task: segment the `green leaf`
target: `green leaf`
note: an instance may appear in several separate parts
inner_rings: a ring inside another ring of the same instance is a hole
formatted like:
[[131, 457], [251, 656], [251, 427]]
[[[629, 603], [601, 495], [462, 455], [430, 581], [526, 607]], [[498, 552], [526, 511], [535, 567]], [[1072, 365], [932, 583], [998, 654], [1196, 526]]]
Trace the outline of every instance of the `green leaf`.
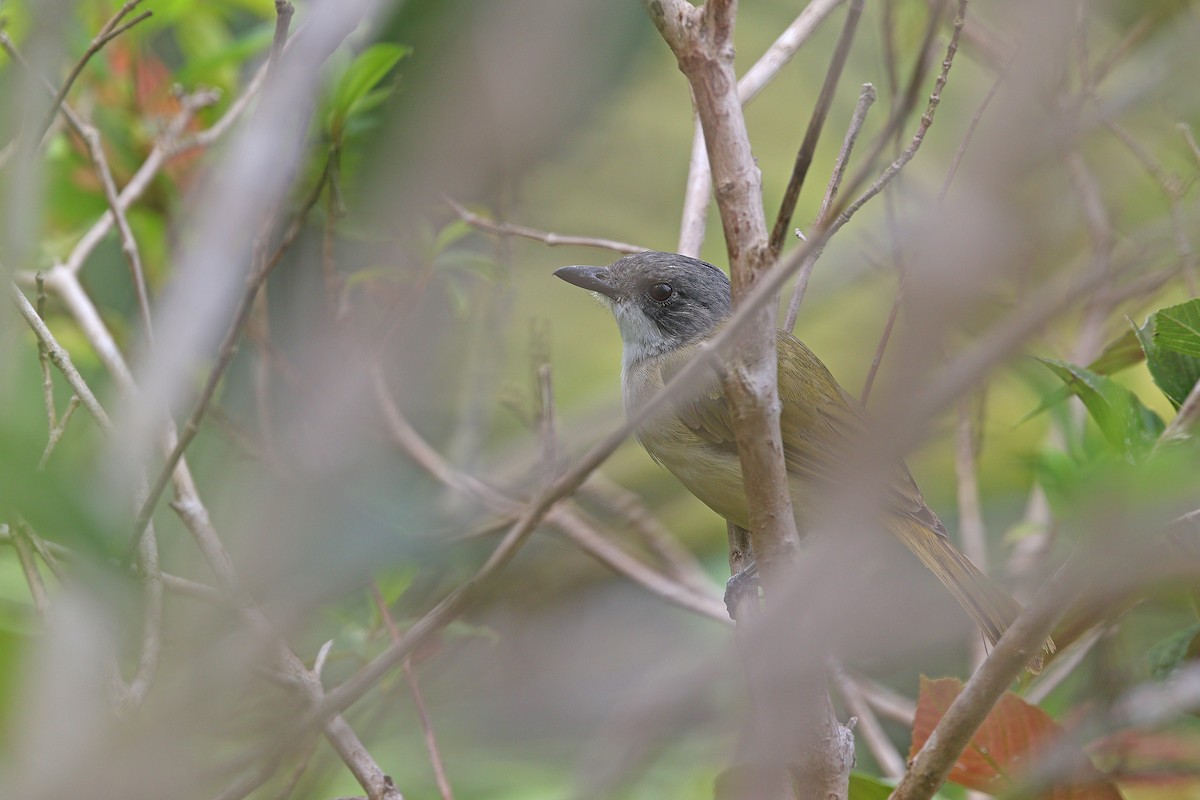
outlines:
[[1147, 358], [1147, 364], [1154, 381], [1177, 409], [1200, 378], [1200, 334], [1196, 333], [1200, 321], [1200, 299], [1163, 309], [1151, 315], [1144, 326], [1135, 330]]
[[855, 771], [850, 774], [848, 800], [887, 800], [894, 788], [872, 777], [860, 772]]
[[[1136, 326], [1110, 342], [1104, 349], [1086, 368], [1099, 375], [1110, 375], [1137, 364], [1146, 357]], [[1068, 387], [1061, 387], [1052, 393], [1048, 394], [1037, 407], [1019, 420], [1017, 424], [1020, 425], [1068, 398], [1072, 393]]]
[[1196, 623], [1162, 639], [1150, 647], [1146, 654], [1151, 674], [1156, 679], [1164, 679], [1186, 659], [1197, 655], [1197, 647], [1200, 643], [1200, 623]]
[[474, 230], [466, 222], [460, 219], [454, 219], [439, 230], [432, 244], [433, 255], [439, 254], [451, 245], [469, 235]]
[[1127, 331], [1106, 345], [1103, 351], [1091, 362], [1087, 365], [1087, 369], [1101, 375], [1110, 375], [1135, 365], [1145, 359], [1145, 354], [1135, 328]]
[[1064, 382], [1069, 390], [1081, 399], [1091, 416], [1110, 445], [1121, 454], [1137, 458], [1148, 452], [1165, 426], [1160, 418], [1152, 411], [1144, 406], [1132, 392], [1114, 381], [1080, 366], [1057, 360], [1044, 358], [1039, 360]]
[[327, 123], [329, 131], [335, 141], [340, 141], [347, 120], [376, 106], [387, 98], [371, 91], [383, 80], [399, 61], [411, 52], [411, 47], [392, 43], [380, 43], [367, 48], [353, 61], [340, 78], [334, 91]]
[[1194, 299], [1185, 303], [1163, 309], [1154, 314], [1156, 326], [1155, 335], [1156, 344], [1165, 349], [1191, 356], [1200, 358], [1200, 299]]

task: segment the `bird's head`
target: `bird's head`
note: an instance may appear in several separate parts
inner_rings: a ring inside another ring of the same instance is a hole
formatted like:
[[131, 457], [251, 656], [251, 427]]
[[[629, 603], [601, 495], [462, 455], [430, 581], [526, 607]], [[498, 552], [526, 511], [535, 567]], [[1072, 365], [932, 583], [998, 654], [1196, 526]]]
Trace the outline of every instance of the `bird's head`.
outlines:
[[673, 253], [649, 251], [624, 257], [608, 266], [567, 266], [554, 271], [556, 276], [574, 285], [592, 291], [596, 297], [610, 306], [618, 324], [624, 347], [626, 365], [633, 364], [645, 358], [667, 353], [708, 336], [730, 314], [730, 281], [720, 269], [703, 261]]

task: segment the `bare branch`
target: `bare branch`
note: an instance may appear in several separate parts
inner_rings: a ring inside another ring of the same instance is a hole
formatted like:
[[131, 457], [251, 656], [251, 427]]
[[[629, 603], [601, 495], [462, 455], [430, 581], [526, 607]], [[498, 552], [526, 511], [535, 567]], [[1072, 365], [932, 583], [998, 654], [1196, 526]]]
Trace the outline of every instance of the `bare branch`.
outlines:
[[945, 781], [956, 761], [997, 701], [1038, 651], [1075, 592], [1073, 576], [1061, 569], [1006, 631], [989, 656], [972, 676], [941, 719], [925, 744], [911, 761], [908, 770], [891, 796], [891, 800], [929, 800]]
[[145, 334], [149, 341], [154, 342], [147, 285], [138, 245], [123, 209], [115, 182], [101, 143], [99, 133], [95, 127], [80, 120], [65, 102], [62, 106], [63, 113], [84, 140], [102, 185], [105, 197], [116, 222], [123, 252], [130, 266], [132, 280]]
[[1159, 186], [1168, 201], [1176, 247], [1185, 279], [1191, 295], [1196, 296], [1199, 272], [1197, 257], [1189, 235], [1189, 226], [1183, 206], [1183, 200], [1189, 185], [1177, 175], [1169, 173], [1163, 165], [1123, 126], [1111, 119], [1106, 119], [1104, 124], [1129, 150]]
[[875, 350], [859, 396], [859, 402], [865, 407], [868, 403], [874, 382], [880, 369], [883, 357], [890, 340], [903, 301], [904, 291], [904, 277], [902, 272], [891, 304], [889, 312]]
[[[728, 623], [726, 610], [719, 599], [691, 584], [663, 575], [622, 550], [597, 532], [591, 524], [574, 510], [559, 506], [546, 511], [546, 520], [583, 550], [610, 568], [659, 596], [682, 607], [722, 623]], [[393, 441], [433, 477], [448, 486], [471, 495], [505, 514], [520, 514], [523, 506], [477, 478], [457, 470], [426, 442], [401, 413], [380, 369], [376, 366], [371, 371], [372, 384], [377, 403]]]
[[130, 548], [136, 548], [152, 516], [158, 501], [170, 480], [185, 450], [199, 432], [201, 422], [216, 392], [217, 387], [233, 359], [243, 329], [249, 317], [257, 292], [298, 236], [310, 211], [317, 201], [324, 186], [322, 179], [315, 186], [271, 255], [263, 258], [250, 272], [228, 328], [218, 348], [216, 360], [209, 373], [208, 378], [156, 479], [152, 484], [145, 501], [135, 520], [133, 541]]
[[[780, 72], [829, 15], [846, 0], [812, 0], [737, 83], [738, 98], [744, 106], [755, 98]], [[694, 257], [698, 256], [704, 240], [708, 207], [712, 186], [711, 175], [702, 126], [697, 118], [695, 122], [692, 150], [681, 221], [681, 231], [677, 252]]]
[[865, 0], [851, 0], [845, 21], [798, 153], [769, 241], [770, 253], [775, 258], [781, 252], [802, 186], [810, 166], [854, 37]]
[[58, 112], [75, 81], [91, 58], [110, 41], [151, 16], [152, 12], [146, 11], [124, 24], [120, 22], [144, 0], [128, 0], [103, 27], [77, 62], [60, 88], [55, 94], [50, 107], [38, 131], [38, 141], [43, 142]]
[[[52, 375], [45, 345], [39, 338], [38, 345], [38, 355], [42, 378], [43, 399], [47, 416], [50, 435], [53, 439], [54, 431], [58, 428], [57, 414]], [[38, 272], [35, 277], [37, 291], [36, 296], [36, 311], [38, 316], [44, 318], [44, 310], [46, 299], [44, 288], [44, 273]]]
[[[976, 432], [971, 398], [963, 398], [957, 405], [957, 411], [955, 471], [959, 522], [958, 526], [964, 554], [982, 570], [987, 573], [986, 531], [980, 499], [978, 475], [978, 458], [979, 438]], [[973, 666], [977, 666], [986, 656], [986, 649], [977, 632], [973, 632], [970, 640]], [[979, 394], [979, 403], [983, 403], [983, 397]]]
[[21, 568], [26, 580], [37, 614], [44, 619], [49, 614], [49, 600], [47, 591], [38, 567], [30, 544], [25, 535], [26, 526], [19, 522], [16, 531], [11, 537], [10, 541], [16, 551]]
[[564, 246], [592, 247], [627, 254], [645, 252], [648, 248], [615, 240], [590, 237], [563, 235], [539, 230], [509, 223], [498, 223], [476, 214], [450, 198], [443, 198], [461, 220], [480, 231], [503, 237], [519, 237], [541, 242], [551, 247]]
[[71, 361], [69, 353], [61, 347], [21, 290], [15, 283], [10, 282], [10, 294], [18, 309], [45, 349], [49, 359], [59, 370], [88, 410], [107, 434], [113, 432], [113, 424], [98, 400]]
[[984, 114], [996, 95], [1006, 76], [1008, 69], [1007, 65], [998, 75], [973, 116], [964, 135], [963, 139], [955, 153], [938, 196], [938, 202], [943, 203], [966, 151], [973, 139], [977, 128]]
[[[837, 217], [831, 225], [836, 230], [846, 223], [861, 206], [880, 192], [917, 153], [932, 123], [953, 62], [958, 49], [958, 44], [965, 22], [966, 0], [958, 0], [958, 10], [955, 18], [953, 30], [932, 92], [917, 129], [905, 150], [894, 160], [865, 192], [842, 210], [830, 214]], [[855, 186], [860, 182], [857, 177], [850, 185]]]
[[[828, 183], [826, 192], [814, 224], [814, 230], [819, 230], [824, 227], [830, 209], [839, 192], [849, 159], [860, 132], [865, 122], [866, 114], [876, 99], [876, 93], [872, 84], [868, 83], [862, 86], [858, 100]], [[803, 299], [812, 269], [822, 250], [814, 248], [810, 256], [799, 269], [789, 305], [783, 329], [789, 331], [794, 329], [800, 306]]]
[[44, 469], [47, 462], [61, 439], [72, 416], [81, 403], [78, 394], [72, 394], [61, 418], [50, 431], [47, 443], [37, 465], [38, 470]]
[[905, 773], [905, 761], [887, 735], [856, 683], [839, 668], [834, 667], [831, 672], [838, 690], [846, 704], [847, 710], [859, 720], [854, 731], [860, 735], [887, 778], [898, 778]]
[[1104, 634], [1104, 627], [1097, 627], [1068, 648], [1066, 652], [1060, 653], [1038, 677], [1033, 681], [1023, 695], [1026, 701], [1036, 705], [1044, 701], [1056, 687], [1068, 678], [1081, 663]]
[[[414, 702], [439, 791], [443, 800], [453, 800], [453, 793], [449, 782], [423, 695], [419, 687], [411, 658], [406, 658], [402, 665], [404, 675]], [[397, 642], [401, 635], [375, 579], [370, 580], [370, 590], [375, 605], [385, 623], [393, 643]]]

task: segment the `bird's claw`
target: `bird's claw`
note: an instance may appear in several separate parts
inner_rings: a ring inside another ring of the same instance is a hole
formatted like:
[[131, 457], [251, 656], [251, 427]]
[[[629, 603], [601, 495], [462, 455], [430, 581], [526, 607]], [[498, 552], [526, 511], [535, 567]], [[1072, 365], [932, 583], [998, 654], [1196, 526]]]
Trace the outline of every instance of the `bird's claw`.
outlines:
[[738, 621], [738, 608], [743, 608], [752, 602], [756, 607], [759, 601], [761, 585], [759, 579], [759, 572], [757, 562], [753, 561], [728, 579], [724, 595], [724, 601], [731, 620]]

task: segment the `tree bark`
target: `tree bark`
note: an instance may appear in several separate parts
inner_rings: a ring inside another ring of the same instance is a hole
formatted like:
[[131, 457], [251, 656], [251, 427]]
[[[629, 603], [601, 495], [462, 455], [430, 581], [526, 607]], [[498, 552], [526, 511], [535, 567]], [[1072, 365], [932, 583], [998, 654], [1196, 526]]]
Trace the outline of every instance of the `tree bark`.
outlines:
[[[721, 776], [716, 789], [717, 798], [837, 799], [847, 797], [849, 770], [853, 763], [853, 739], [834, 714], [825, 681], [824, 656], [804, 646], [801, 626], [778, 626], [762, 631], [766, 616], [744, 607], [738, 621], [737, 645], [742, 656], [750, 698], [750, 734], [740, 762]], [[703, 133], [727, 247], [735, 307], [745, 296], [771, 264], [759, 171], [752, 154], [733, 68], [733, 34], [736, 0], [710, 0], [700, 8], [679, 0], [644, 0], [649, 15], [674, 54], [690, 86]], [[792, 509], [779, 425], [780, 403], [777, 390], [776, 303], [766, 303], [739, 341], [723, 381], [730, 405], [750, 514], [749, 546], [759, 567], [767, 599], [785, 596], [788, 567], [799, 540]], [[731, 567], [744, 555], [733, 545], [742, 539], [731, 529]]]

